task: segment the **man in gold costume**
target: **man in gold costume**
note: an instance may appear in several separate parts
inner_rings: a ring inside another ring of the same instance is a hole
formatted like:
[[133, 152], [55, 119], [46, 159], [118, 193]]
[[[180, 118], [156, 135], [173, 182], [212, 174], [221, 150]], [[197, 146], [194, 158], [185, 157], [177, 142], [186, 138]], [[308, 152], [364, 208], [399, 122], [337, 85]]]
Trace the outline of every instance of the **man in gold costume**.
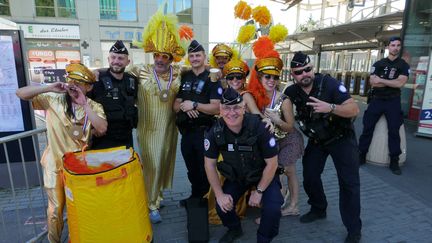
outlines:
[[185, 53], [184, 49], [179, 45], [180, 41], [177, 26], [177, 17], [174, 15], [164, 15], [159, 11], [152, 16], [143, 34], [143, 43], [136, 43], [142, 46], [147, 53], [153, 53], [154, 64], [148, 65], [141, 67], [133, 66], [130, 72], [139, 78], [138, 87], [138, 97], [137, 101], [138, 111], [138, 118], [137, 135], [144, 171], [145, 183], [149, 201], [150, 217], [152, 223], [158, 223], [162, 221], [159, 211], [160, 203], [163, 199], [163, 190], [172, 187], [172, 183], [175, 163], [176, 149], [178, 133], [175, 124], [175, 114], [172, 109], [173, 103], [176, 98], [180, 83], [180, 67], [172, 64], [173, 61], [180, 61]]
[[60, 242], [63, 225], [63, 210], [65, 202], [65, 196], [63, 186], [63, 182], [60, 175], [62, 168], [62, 158], [65, 152], [81, 150], [89, 141], [92, 127], [101, 134], [105, 133], [107, 126], [106, 118], [101, 105], [87, 98], [85, 94], [90, 91], [95, 80], [93, 73], [82, 64], [71, 64], [66, 67], [67, 77], [67, 84], [58, 82], [51, 85], [41, 86], [28, 86], [18, 89], [16, 93], [18, 97], [24, 100], [31, 100], [34, 109], [47, 111], [47, 121], [46, 123], [48, 144], [42, 156], [41, 161], [43, 172], [44, 185], [48, 198], [48, 207], [47, 211], [48, 223], [48, 240], [51, 242]]
[[212, 50], [212, 56], [210, 62], [211, 66], [223, 70], [225, 64], [229, 62], [233, 56], [233, 52], [231, 48], [225, 44], [221, 43], [218, 43]]

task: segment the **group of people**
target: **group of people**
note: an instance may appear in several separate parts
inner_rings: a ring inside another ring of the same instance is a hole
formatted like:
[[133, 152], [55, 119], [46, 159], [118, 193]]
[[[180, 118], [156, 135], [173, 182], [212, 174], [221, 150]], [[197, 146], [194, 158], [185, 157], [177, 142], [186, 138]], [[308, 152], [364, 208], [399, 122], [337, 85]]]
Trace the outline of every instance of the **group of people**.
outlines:
[[[339, 207], [343, 223], [348, 232], [345, 242], [359, 242], [361, 237], [359, 165], [367, 152], [374, 126], [382, 111], [391, 119], [396, 117], [395, 111], [385, 110], [389, 102], [397, 103], [398, 88], [404, 84], [407, 72], [385, 68], [385, 74], [377, 64], [371, 84], [376, 92], [365, 120], [365, 130], [360, 141], [360, 154], [351, 120], [360, 112], [358, 106], [342, 84], [330, 76], [314, 72], [310, 57], [300, 51], [296, 53], [290, 63], [294, 84], [283, 90], [278, 88], [283, 62], [275, 49], [254, 53], [257, 58], [251, 69], [240, 57], [233, 57], [233, 50], [225, 44], [218, 44], [211, 52], [215, 68], [220, 68], [217, 81], [211, 80], [205, 48], [196, 40], [192, 41], [187, 50], [187, 57], [191, 67], [186, 70], [175, 64], [186, 52], [181, 45], [175, 23], [160, 12], [150, 20], [144, 34], [142, 46], [146, 52], [153, 53], [154, 63], [141, 67], [133, 66], [125, 70], [130, 62], [127, 49], [120, 40], [112, 46], [108, 58], [109, 70], [98, 70], [98, 78], [82, 64], [67, 65], [67, 83], [56, 83], [46, 86], [27, 86], [16, 91], [20, 98], [32, 101], [34, 109], [47, 110], [48, 145], [41, 160], [44, 173], [44, 183], [48, 196], [48, 237], [50, 242], [59, 242], [63, 225], [64, 192], [61, 178], [62, 156], [65, 152], [80, 150], [87, 143], [92, 150], [120, 146], [133, 147], [132, 129], [136, 128], [150, 212], [151, 223], [161, 223], [160, 209], [164, 190], [172, 186], [178, 131], [181, 135], [181, 149], [191, 186], [191, 198], [203, 198], [210, 190], [214, 191], [216, 211], [227, 231], [219, 242], [232, 242], [243, 234], [240, 219], [235, 209], [240, 198], [249, 190], [248, 206], [261, 207], [261, 216], [258, 220], [257, 242], [270, 242], [278, 233], [281, 216], [301, 214], [298, 207], [299, 184], [296, 174], [296, 161], [302, 156], [304, 188], [309, 198], [310, 211], [300, 217], [300, 222], [309, 223], [326, 217], [327, 202], [321, 179], [327, 157], [331, 156], [335, 165], [340, 189]], [[400, 169], [394, 162], [400, 152], [392, 142], [390, 150], [392, 172], [400, 174]], [[305, 149], [303, 137], [294, 124], [296, 119], [303, 134], [310, 138]], [[266, 42], [260, 37], [253, 47], [262, 50]], [[389, 133], [394, 139], [397, 124], [389, 124]], [[287, 185], [281, 182], [282, 174], [287, 176]], [[388, 62], [396, 68], [395, 60], [390, 57]], [[397, 57], [398, 53], [390, 51], [390, 56]], [[227, 82], [227, 87], [223, 87], [221, 80]], [[184, 205], [187, 199], [182, 199], [179, 204]], [[161, 41], [160, 36], [167, 37]]]

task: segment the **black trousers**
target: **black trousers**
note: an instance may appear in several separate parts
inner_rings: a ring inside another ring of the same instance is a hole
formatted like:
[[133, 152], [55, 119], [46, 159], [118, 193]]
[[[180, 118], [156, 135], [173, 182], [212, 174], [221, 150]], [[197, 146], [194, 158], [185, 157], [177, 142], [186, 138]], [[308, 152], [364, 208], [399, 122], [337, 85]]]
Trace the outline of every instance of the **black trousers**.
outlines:
[[[102, 149], [116, 147], [120, 146], [133, 147], [133, 141], [132, 130], [128, 131], [124, 131], [124, 132], [120, 138], [120, 136], [110, 135], [106, 135], [101, 137], [97, 137], [93, 136], [92, 139], [92, 144], [91, 149]], [[127, 136], [123, 135], [127, 133]]]
[[342, 220], [349, 233], [360, 233], [362, 225], [360, 217], [360, 189], [358, 145], [353, 131], [352, 133], [325, 146], [317, 145], [309, 139], [303, 158], [303, 166], [304, 188], [309, 198], [308, 202], [311, 206], [311, 211], [319, 213], [325, 212], [328, 205], [322, 184], [321, 175], [324, 169], [326, 160], [329, 155], [332, 157], [336, 170], [339, 184], [339, 207]]
[[209, 188], [209, 182], [208, 182], [204, 166], [204, 128], [197, 128], [183, 131], [181, 141], [181, 150], [188, 172], [188, 178], [191, 184], [192, 197], [202, 197], [208, 192]]
[[382, 115], [384, 114], [387, 122], [388, 132], [388, 138], [389, 156], [392, 158], [398, 157], [402, 152], [400, 146], [400, 138], [399, 131], [400, 127], [403, 123], [403, 118], [401, 108], [401, 102], [400, 97], [396, 97], [388, 99], [383, 99], [373, 98], [369, 104], [364, 114], [363, 119], [363, 131], [360, 137], [359, 142], [359, 151], [366, 154], [368, 152], [370, 144], [372, 140], [375, 127], [376, 124]]
[[[283, 203], [283, 198], [280, 191], [281, 185], [278, 175], [275, 175], [272, 181], [263, 193], [261, 201], [262, 202], [261, 213], [261, 222], [258, 228], [257, 235], [257, 242], [270, 242], [274, 237], [278, 235], [281, 215], [281, 206]], [[238, 182], [234, 182], [227, 180], [225, 180], [222, 188], [224, 193], [231, 195], [233, 199], [233, 204], [236, 205], [240, 197], [251, 187], [246, 187]], [[235, 207], [232, 210], [225, 213], [221, 210], [220, 206], [216, 203], [216, 209], [218, 214], [224, 225], [230, 229], [235, 229], [241, 227], [240, 219], [236, 213]]]

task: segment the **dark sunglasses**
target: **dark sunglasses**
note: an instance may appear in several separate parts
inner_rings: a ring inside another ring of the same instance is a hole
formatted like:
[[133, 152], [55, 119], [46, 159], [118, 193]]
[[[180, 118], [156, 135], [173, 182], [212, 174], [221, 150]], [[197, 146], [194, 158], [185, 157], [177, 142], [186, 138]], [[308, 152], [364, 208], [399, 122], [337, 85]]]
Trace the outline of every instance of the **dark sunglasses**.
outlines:
[[302, 72], [306, 72], [307, 73], [311, 71], [312, 69], [313, 68], [309, 66], [309, 67], [304, 68], [304, 69], [294, 71], [292, 72], [296, 75], [300, 75], [304, 73]]
[[236, 75], [230, 75], [225, 78], [230, 81], [234, 80], [234, 78], [238, 80], [240, 80], [244, 78], [244, 76], [240, 74]]
[[280, 77], [276, 75], [271, 75], [267, 74], [263, 76], [265, 77], [263, 78], [267, 79], [271, 79], [273, 76], [273, 80], [278, 81]]

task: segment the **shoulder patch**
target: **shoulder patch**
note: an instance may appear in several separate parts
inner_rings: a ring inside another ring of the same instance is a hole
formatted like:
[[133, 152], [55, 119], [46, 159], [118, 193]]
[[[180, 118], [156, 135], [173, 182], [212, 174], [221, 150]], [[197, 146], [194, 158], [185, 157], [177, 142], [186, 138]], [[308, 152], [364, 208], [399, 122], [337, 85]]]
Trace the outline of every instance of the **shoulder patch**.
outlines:
[[274, 137], [272, 137], [271, 139], [270, 137], [269, 144], [270, 147], [275, 147], [276, 145], [276, 141]]
[[222, 95], [223, 91], [223, 90], [220, 86], [218, 89], [218, 94], [221, 95]]
[[374, 73], [375, 69], [375, 66], [372, 66], [370, 72], [370, 73]]
[[210, 146], [210, 141], [208, 139], [204, 139], [204, 145], [205, 151], [209, 151], [208, 150]]
[[340, 84], [338, 89], [340, 89], [338, 90], [342, 93], [346, 93], [347, 91], [346, 87], [342, 84]]

